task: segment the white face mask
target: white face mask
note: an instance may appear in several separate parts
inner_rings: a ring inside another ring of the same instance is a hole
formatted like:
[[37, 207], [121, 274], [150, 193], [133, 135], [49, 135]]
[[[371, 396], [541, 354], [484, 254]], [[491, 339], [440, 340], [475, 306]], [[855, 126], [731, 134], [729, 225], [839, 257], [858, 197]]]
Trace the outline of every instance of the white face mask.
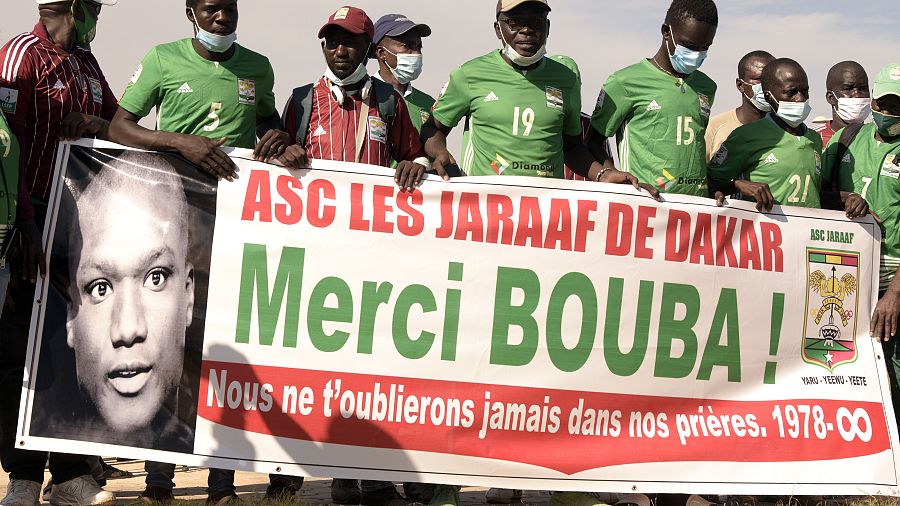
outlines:
[[765, 112], [771, 112], [772, 108], [765, 99], [765, 95], [761, 83], [752, 84], [741, 79], [741, 82], [751, 86], [753, 92], [753, 96], [747, 97], [751, 102], [758, 110]]
[[812, 111], [812, 108], [808, 101], [802, 102], [790, 102], [778, 101], [778, 107], [775, 114], [791, 127], [795, 128], [804, 123]]
[[871, 98], [860, 98], [838, 97], [833, 93], [832, 94], [837, 99], [838, 105], [835, 110], [840, 118], [847, 123], [862, 123], [868, 118], [871, 113]]
[[546, 43], [542, 45], [534, 55], [530, 56], [523, 56], [516, 52], [510, 44], [506, 42], [501, 29], [501, 39], [504, 44], [503, 52], [514, 64], [520, 67], [527, 67], [533, 65], [541, 60], [546, 54]]
[[[236, 32], [226, 35], [219, 35], [203, 30], [195, 21], [194, 25], [197, 32], [195, 37], [201, 45], [209, 51], [215, 53], [224, 53], [228, 51], [236, 41], [237, 37]], [[196, 13], [191, 9], [191, 10], [196, 21]]]
[[364, 63], [360, 63], [354, 72], [349, 76], [343, 79], [338, 78], [328, 66], [325, 71], [323, 76], [325, 77], [334, 84], [342, 87], [358, 83], [369, 76]]
[[397, 64], [395, 68], [388, 67], [394, 76], [400, 84], [407, 84], [418, 78], [421, 74], [423, 67], [423, 54], [414, 54], [394, 53], [384, 48], [383, 49], [387, 52], [393, 55], [397, 58]]

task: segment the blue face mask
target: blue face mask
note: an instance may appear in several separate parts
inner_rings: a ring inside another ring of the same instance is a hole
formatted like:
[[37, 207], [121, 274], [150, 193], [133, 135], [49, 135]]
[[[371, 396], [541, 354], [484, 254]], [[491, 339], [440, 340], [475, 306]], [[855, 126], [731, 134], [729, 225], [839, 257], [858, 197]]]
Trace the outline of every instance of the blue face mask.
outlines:
[[[675, 43], [674, 32], [670, 27], [670, 35], [675, 46], [674, 52], [669, 54], [670, 60], [674, 70], [680, 74], [689, 75], [698, 70], [705, 60], [707, 56], [708, 51], [696, 51]], [[667, 53], [669, 46], [669, 42], [666, 38]]]
[[[212, 33], [202, 29], [199, 24], [195, 23], [196, 34], [196, 38], [204, 48], [213, 53], [224, 53], [228, 51], [236, 41], [237, 37], [236, 32], [226, 35], [220, 35]], [[194, 12], [194, 17], [196, 20], [196, 15]]]

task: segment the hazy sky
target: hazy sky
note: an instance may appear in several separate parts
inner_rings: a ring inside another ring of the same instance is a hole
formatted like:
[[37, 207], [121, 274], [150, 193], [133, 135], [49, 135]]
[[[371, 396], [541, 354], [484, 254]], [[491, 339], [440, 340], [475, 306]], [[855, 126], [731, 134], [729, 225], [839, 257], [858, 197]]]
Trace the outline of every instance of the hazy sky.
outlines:
[[[749, 50], [764, 49], [778, 56], [796, 58], [810, 75], [814, 115], [831, 115], [824, 99], [824, 75], [832, 64], [845, 59], [859, 60], [872, 77], [885, 64], [900, 61], [900, 32], [891, 25], [896, 23], [896, 0], [864, 0], [853, 2], [842, 0], [718, 0], [720, 22], [716, 40], [702, 69], [720, 85], [713, 112], [719, 112], [739, 104], [739, 94], [734, 88], [737, 60]], [[660, 41], [660, 29], [669, 0], [549, 0], [553, 8], [548, 49], [552, 54], [567, 54], [577, 61], [584, 77], [583, 104], [590, 108], [609, 73], [655, 53]], [[325, 0], [242, 0], [237, 40], [243, 45], [269, 57], [276, 72], [276, 97], [280, 111], [292, 88], [314, 81], [325, 67], [316, 34], [329, 15], [342, 4]], [[434, 34], [425, 40], [425, 71], [415, 86], [436, 96], [451, 70], [466, 61], [500, 46], [492, 28], [496, 2], [492, 0], [411, 1], [389, 0], [358, 0], [356, 5], [366, 10], [373, 20], [386, 13], [404, 13], [417, 22], [430, 24]], [[184, 0], [120, 0], [118, 5], [104, 8], [93, 49], [114, 91], [119, 94], [150, 46], [193, 35], [190, 22], [184, 17]], [[38, 18], [34, 0], [4, 0], [5, 7], [0, 37], [4, 42], [19, 33], [30, 30]], [[370, 72], [375, 72], [376, 64], [370, 61]]]

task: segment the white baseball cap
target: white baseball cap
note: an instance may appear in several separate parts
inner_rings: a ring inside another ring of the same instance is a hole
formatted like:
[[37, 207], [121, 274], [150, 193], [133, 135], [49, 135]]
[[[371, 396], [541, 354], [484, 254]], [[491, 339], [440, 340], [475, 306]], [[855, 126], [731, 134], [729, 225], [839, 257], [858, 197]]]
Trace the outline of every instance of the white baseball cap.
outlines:
[[[90, 0], [103, 5], [116, 5], [119, 0]], [[38, 5], [57, 3], [65, 0], [35, 0]]]

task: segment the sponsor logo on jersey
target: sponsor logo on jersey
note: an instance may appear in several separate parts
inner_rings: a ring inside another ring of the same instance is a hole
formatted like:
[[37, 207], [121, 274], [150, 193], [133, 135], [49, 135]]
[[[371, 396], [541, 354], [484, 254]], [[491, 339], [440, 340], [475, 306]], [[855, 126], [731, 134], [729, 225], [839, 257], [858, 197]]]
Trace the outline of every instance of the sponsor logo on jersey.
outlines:
[[601, 92], [599, 93], [595, 107], [597, 109], [601, 109], [603, 106], [605, 102], [606, 96], [605, 90], [601, 90]]
[[58, 79], [55, 84], [54, 83], [53, 89], [58, 90], [62, 90], [66, 89], [66, 87], [64, 83], [59, 79]]
[[664, 169], [661, 177], [657, 178], [656, 182], [660, 189], [664, 190], [668, 190], [674, 185], [676, 180], [674, 176], [666, 169]]
[[822, 161], [821, 156], [819, 152], [814, 152], [815, 160], [815, 169], [817, 174], [821, 174], [822, 165]]
[[342, 7], [335, 12], [333, 18], [335, 21], [345, 19], [347, 16], [349, 12], [349, 8], [345, 7]]
[[701, 115], [708, 118], [711, 112], [711, 102], [707, 96], [703, 94], [698, 93], [699, 103]]
[[888, 177], [895, 179], [900, 179], [900, 155], [896, 156], [890, 156], [886, 157], [883, 163], [880, 174], [883, 176]]
[[662, 109], [662, 108], [658, 103], [656, 100], [654, 100], [647, 106], [646, 111], [650, 112], [651, 111], [657, 111]]
[[728, 149], [726, 145], [722, 144], [718, 151], [714, 154], [710, 161], [711, 165], [716, 166], [720, 166], [727, 160], [728, 154]]
[[494, 91], [490, 91], [488, 95], [484, 98], [484, 102], [489, 102], [498, 101], [499, 97], [496, 95]]
[[491, 167], [496, 174], [500, 175], [508, 169], [510, 165], [508, 161], [504, 159], [504, 157], [497, 152], [495, 159], [491, 164]]
[[370, 140], [382, 143], [387, 143], [387, 125], [381, 118], [373, 116], [368, 117], [369, 135]]
[[317, 137], [328, 134], [324, 128], [323, 128], [321, 124], [316, 128], [316, 129], [313, 134], [313, 137]]
[[193, 93], [193, 91], [189, 84], [185, 82], [178, 88], [177, 93]]
[[89, 78], [89, 83], [92, 96], [95, 103], [102, 104], [103, 102], [103, 90], [101, 82], [97, 79]]
[[238, 79], [238, 100], [239, 104], [256, 105], [256, 95], [255, 80], [245, 79]]
[[0, 109], [3, 113], [10, 114], [15, 114], [17, 108], [18, 90], [2, 87], [4, 88], [0, 88]]
[[142, 64], [139, 64], [138, 68], [136, 70], [133, 74], [130, 80], [131, 85], [132, 84], [136, 84], [138, 81], [142, 73], [143, 69]]
[[546, 94], [547, 108], [562, 110], [564, 107], [564, 101], [563, 94], [561, 90], [553, 87], [548, 86], [545, 88]]
[[859, 300], [858, 279], [859, 254], [854, 252], [807, 249], [807, 287], [806, 308], [804, 312], [803, 359], [806, 363], [816, 365], [832, 371], [842, 364], [856, 361], [856, 328], [857, 324], [856, 311]]
[[765, 159], [764, 158], [764, 163], [767, 164], [775, 164], [779, 163], [779, 159], [776, 157], [774, 153], [769, 153]]

